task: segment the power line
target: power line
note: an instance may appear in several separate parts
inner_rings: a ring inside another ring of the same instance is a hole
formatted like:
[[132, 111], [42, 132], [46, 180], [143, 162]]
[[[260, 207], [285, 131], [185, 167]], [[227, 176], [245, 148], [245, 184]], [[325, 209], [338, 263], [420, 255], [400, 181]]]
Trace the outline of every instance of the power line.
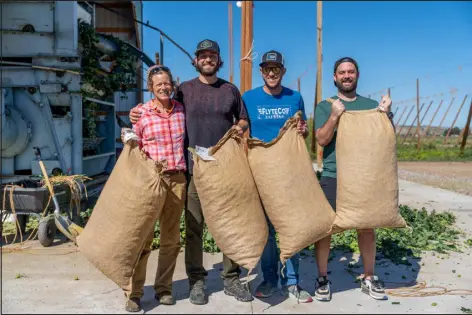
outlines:
[[[419, 76], [416, 78], [429, 80], [432, 76], [442, 75], [443, 74], [454, 71], [452, 68], [447, 68], [449, 69], [442, 70]], [[399, 87], [402, 87], [412, 85], [412, 83], [408, 83], [409, 80], [404, 80], [402, 81], [407, 81], [407, 82], [407, 83], [398, 84], [394, 84], [389, 87], [391, 90], [395, 89]], [[467, 63], [460, 65], [456, 66], [456, 71], [462, 71], [464, 67], [471, 66], [472, 62], [467, 62]], [[378, 95], [387, 90], [389, 88], [385, 88], [380, 90], [378, 90], [367, 94], [370, 95]]]
[[165, 37], [172, 43], [188, 56], [191, 61], [193, 62], [193, 57], [182, 47], [178, 44], [164, 32], [160, 29], [154, 26], [150, 25], [148, 20], [146, 23], [145, 23], [132, 17], [127, 16], [118, 12], [99, 3], [95, 1], [89, 1], [89, 2], [98, 6], [104, 9], [122, 17], [126, 19], [140, 24], [157, 31], [163, 36]]

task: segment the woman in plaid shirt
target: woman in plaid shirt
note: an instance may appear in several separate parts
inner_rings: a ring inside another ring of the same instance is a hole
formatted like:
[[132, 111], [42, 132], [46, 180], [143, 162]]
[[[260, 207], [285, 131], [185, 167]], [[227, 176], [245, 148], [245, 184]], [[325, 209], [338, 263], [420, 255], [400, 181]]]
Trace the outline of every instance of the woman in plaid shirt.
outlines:
[[[155, 297], [161, 304], [168, 305], [175, 304], [172, 295], [172, 280], [177, 258], [180, 250], [180, 218], [184, 205], [186, 193], [186, 179], [185, 175], [186, 167], [184, 152], [185, 126], [185, 117], [183, 105], [171, 98], [175, 86], [170, 70], [164, 66], [157, 65], [150, 68], [147, 75], [148, 89], [155, 97], [143, 105], [141, 118], [133, 127], [139, 139], [140, 146], [149, 158], [162, 163], [165, 167], [164, 178], [169, 188], [164, 207], [159, 220], [161, 233], [160, 238], [160, 246], [157, 271], [154, 285]], [[146, 274], [146, 268], [151, 249], [154, 233], [151, 234], [146, 244], [132, 278], [132, 287], [131, 292], [125, 292], [128, 299], [125, 307], [127, 311], [136, 312], [141, 310], [140, 300], [143, 295], [143, 290]]]

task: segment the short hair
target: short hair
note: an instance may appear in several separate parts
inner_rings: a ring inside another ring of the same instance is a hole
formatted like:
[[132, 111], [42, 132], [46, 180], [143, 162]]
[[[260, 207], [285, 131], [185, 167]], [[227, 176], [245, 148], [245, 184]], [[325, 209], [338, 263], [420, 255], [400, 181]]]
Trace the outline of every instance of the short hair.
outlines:
[[154, 65], [149, 68], [147, 72], [147, 79], [146, 77], [147, 84], [147, 88], [152, 94], [153, 90], [153, 87], [152, 78], [154, 75], [164, 73], [168, 75], [172, 85], [172, 90], [176, 86], [175, 82], [174, 82], [172, 74], [169, 68], [165, 66], [159, 65]]

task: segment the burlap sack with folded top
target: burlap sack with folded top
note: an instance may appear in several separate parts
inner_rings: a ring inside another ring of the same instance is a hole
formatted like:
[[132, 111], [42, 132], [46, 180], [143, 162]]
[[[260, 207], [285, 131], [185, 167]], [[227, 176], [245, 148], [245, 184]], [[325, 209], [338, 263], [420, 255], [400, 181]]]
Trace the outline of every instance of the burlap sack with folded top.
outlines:
[[80, 250], [90, 262], [106, 276], [123, 289], [131, 291], [131, 277], [137, 264], [146, 241], [152, 232], [164, 206], [167, 190], [165, 183], [161, 177], [162, 165], [150, 159], [140, 149], [137, 141], [133, 139], [126, 142], [117, 162], [106, 183], [94, 208], [91, 216], [84, 230], [77, 238], [77, 243]]
[[248, 139], [248, 161], [265, 210], [279, 237], [280, 258], [283, 263], [292, 256], [306, 247], [327, 236], [335, 215], [320, 186], [309, 154], [303, 137], [297, 133], [296, 127], [302, 113], [298, 113], [293, 117], [287, 120], [277, 138], [268, 143], [255, 139]]
[[205, 160], [195, 153], [195, 150], [191, 150], [194, 161], [193, 174], [194, 182], [201, 202], [202, 210], [207, 226], [217, 245], [224, 254], [238, 264], [251, 272], [256, 266], [261, 256], [268, 238], [268, 227], [257, 190], [247, 160], [242, 139], [238, 136], [235, 130], [229, 130], [216, 145], [210, 148], [208, 154], [215, 160]]

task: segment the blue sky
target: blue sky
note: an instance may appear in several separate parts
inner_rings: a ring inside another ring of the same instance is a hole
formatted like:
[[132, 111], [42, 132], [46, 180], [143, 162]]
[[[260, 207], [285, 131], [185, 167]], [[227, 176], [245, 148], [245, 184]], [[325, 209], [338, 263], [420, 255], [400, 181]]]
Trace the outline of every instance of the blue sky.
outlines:
[[[420, 79], [421, 102], [434, 102], [423, 123], [428, 124], [440, 100], [445, 100], [432, 125], [438, 125], [451, 99], [450, 88], [457, 89], [456, 99], [443, 125], [450, 126], [465, 95], [470, 94], [455, 125], [464, 126], [472, 95], [472, 2], [462, 1], [427, 2], [403, 1], [392, 2], [323, 1], [323, 98], [328, 97], [336, 93], [332, 80], [333, 66], [336, 59], [349, 55], [358, 61], [361, 75], [357, 93], [379, 100], [382, 91], [390, 87], [395, 111], [398, 107], [397, 120], [405, 107], [416, 104], [416, 78]], [[253, 88], [263, 84], [258, 65], [263, 52], [274, 49], [283, 53], [286, 60], [287, 73], [284, 78], [284, 85], [297, 90], [297, 77], [309, 70], [301, 80], [301, 91], [308, 115], [313, 112], [316, 71], [317, 46], [316, 23], [316, 1], [256, 1], [254, 11], [254, 51], [258, 54], [253, 63]], [[220, 77], [229, 80], [228, 1], [144, 1], [144, 20], [161, 29], [193, 55], [197, 42], [206, 38], [215, 40], [220, 44], [222, 58], [226, 63], [219, 73]], [[190, 63], [188, 57], [166, 39], [164, 46], [164, 62], [182, 82], [195, 77], [197, 73]], [[239, 87], [239, 77], [241, 10], [233, 0], [234, 82]], [[159, 49], [159, 33], [145, 27], [144, 36], [144, 50], [152, 58]], [[413, 113], [408, 121], [413, 120]]]

